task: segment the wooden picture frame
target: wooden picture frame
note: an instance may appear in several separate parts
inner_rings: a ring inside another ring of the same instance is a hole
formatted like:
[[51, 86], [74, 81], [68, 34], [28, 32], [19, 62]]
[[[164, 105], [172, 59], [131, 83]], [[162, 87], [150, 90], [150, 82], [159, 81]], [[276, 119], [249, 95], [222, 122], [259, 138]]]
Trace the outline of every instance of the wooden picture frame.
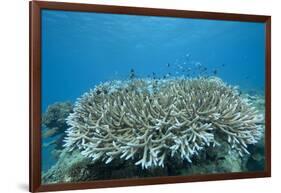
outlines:
[[[79, 189], [114, 187], [157, 184], [176, 183], [204, 181], [252, 178], [271, 177], [271, 16], [222, 13], [176, 10], [118, 6], [98, 5], [55, 2], [33, 1], [29, 2], [30, 16], [30, 104], [30, 167], [30, 192], [70, 190]], [[218, 20], [256, 22], [265, 24], [265, 59], [265, 147], [265, 167], [264, 171], [227, 173], [199, 175], [185, 176], [147, 177], [149, 178], [131, 179], [102, 180], [87, 182], [56, 184], [41, 184], [41, 150], [42, 146], [41, 141], [41, 9], [88, 12], [109, 13], [119, 14], [159, 16], [187, 18]]]

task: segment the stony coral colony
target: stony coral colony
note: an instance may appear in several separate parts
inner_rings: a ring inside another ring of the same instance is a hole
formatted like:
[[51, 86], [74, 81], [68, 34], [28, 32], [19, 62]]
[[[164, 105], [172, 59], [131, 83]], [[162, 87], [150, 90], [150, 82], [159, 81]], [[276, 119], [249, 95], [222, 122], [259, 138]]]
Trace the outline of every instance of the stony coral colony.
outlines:
[[71, 127], [67, 128], [64, 146], [71, 151], [78, 149], [84, 157], [89, 157], [94, 161], [101, 160], [108, 164], [114, 159], [133, 160], [135, 165], [139, 165], [144, 169], [155, 167], [163, 167], [168, 157], [185, 160], [191, 163], [194, 156], [205, 150], [209, 146], [215, 148], [220, 145], [222, 141], [226, 141], [230, 152], [236, 152], [240, 155], [248, 154], [247, 146], [258, 142], [262, 138], [264, 127], [264, 118], [246, 98], [241, 97], [237, 88], [228, 85], [218, 78], [214, 77], [187, 79], [182, 78], [158, 79], [138, 79], [123, 81], [111, 81], [102, 83], [83, 95], [75, 104], [73, 112], [67, 117], [67, 124]]

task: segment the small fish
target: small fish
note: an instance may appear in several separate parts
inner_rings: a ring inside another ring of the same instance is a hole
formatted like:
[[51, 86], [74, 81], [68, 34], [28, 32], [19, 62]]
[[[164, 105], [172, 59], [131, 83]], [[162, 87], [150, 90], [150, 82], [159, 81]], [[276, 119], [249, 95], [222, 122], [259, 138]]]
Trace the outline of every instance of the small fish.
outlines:
[[57, 133], [59, 129], [58, 127], [55, 127], [50, 129], [44, 130], [44, 131], [42, 135], [43, 138], [46, 138], [54, 136], [56, 133], [57, 135]]
[[130, 79], [134, 79], [135, 77], [135, 73], [134, 69], [131, 69], [130, 72], [130, 76], [129, 77]]
[[255, 153], [256, 154], [252, 155], [252, 158], [257, 161], [259, 161], [263, 160], [263, 156], [261, 154]]
[[218, 72], [216, 68], [214, 71], [213, 69], [213, 73], [215, 76]]
[[46, 148], [47, 148], [52, 145], [56, 144], [57, 142], [58, 141], [54, 140], [52, 141], [51, 141], [47, 143], [43, 143], [43, 147]]
[[166, 78], [170, 77], [170, 73], [167, 73], [167, 74], [163, 76]]
[[156, 79], [156, 73], [154, 72], [152, 72], [152, 78], [155, 79]]
[[170, 67], [170, 63], [167, 63], [167, 67]]
[[222, 67], [225, 67], [225, 64], [222, 64]]

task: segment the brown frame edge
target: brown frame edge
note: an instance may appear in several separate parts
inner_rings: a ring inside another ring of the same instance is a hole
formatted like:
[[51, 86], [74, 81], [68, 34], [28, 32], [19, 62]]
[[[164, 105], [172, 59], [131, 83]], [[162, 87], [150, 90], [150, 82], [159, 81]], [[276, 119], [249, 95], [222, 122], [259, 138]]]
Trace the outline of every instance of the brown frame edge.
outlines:
[[[30, 142], [29, 151], [29, 192], [69, 190], [96, 188], [117, 187], [126, 186], [147, 185], [171, 183], [176, 183], [219, 180], [270, 177], [271, 175], [271, 17], [263, 15], [253, 15], [226, 13], [205, 12], [180, 10], [160, 9], [136, 7], [113, 6], [88, 4], [68, 3], [57, 2], [29, 1], [30, 16], [29, 21], [30, 28], [29, 39], [29, 47], [30, 53], [29, 57], [30, 63], [30, 75], [29, 84], [30, 88], [29, 107], [30, 114], [29, 123]], [[47, 9], [71, 11], [97, 12], [123, 14], [146, 15], [204, 19], [228, 20], [237, 21], [262, 22], [265, 23], [266, 33], [266, 65], [265, 82], [266, 86], [265, 91], [266, 95], [265, 140], [265, 158], [266, 156], [265, 170], [257, 172], [243, 172], [223, 174], [213, 174], [189, 176], [174, 176], [132, 179], [106, 180], [101, 181], [59, 184], [41, 185], [41, 178], [41, 120], [41, 49], [41, 9]]]
[[29, 44], [30, 56], [29, 79], [29, 116], [30, 128], [29, 138], [30, 142], [29, 147], [29, 192], [37, 192], [41, 184], [41, 87], [41, 48], [41, 35], [40, 6], [37, 2], [33, 1], [29, 2], [30, 16], [29, 20], [30, 30], [29, 37], [30, 35]]

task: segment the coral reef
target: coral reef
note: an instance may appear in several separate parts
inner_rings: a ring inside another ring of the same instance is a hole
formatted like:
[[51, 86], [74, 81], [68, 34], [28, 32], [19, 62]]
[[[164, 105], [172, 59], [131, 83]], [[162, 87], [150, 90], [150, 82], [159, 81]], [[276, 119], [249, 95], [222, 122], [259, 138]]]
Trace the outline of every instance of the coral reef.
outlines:
[[136, 79], [129, 81], [114, 81], [102, 83], [82, 96], [75, 104], [73, 111], [67, 118], [67, 124], [71, 127], [67, 128], [64, 146], [70, 151], [77, 150], [84, 156], [94, 161], [100, 161], [108, 164], [115, 160], [123, 161], [131, 158], [133, 163], [147, 169], [160, 166], [165, 167], [169, 159], [180, 160], [186, 160], [190, 163], [195, 160], [194, 155], [201, 156], [206, 149], [216, 148], [224, 142], [224, 147], [229, 154], [236, 154], [242, 156], [249, 153], [247, 148], [249, 144], [256, 144], [260, 139], [263, 133], [263, 117], [247, 99], [240, 96], [237, 88], [228, 85], [218, 78], [212, 77], [210, 78], [184, 79]]
[[99, 180], [117, 179], [126, 178], [153, 177], [154, 176], [164, 176], [168, 175], [167, 169], [159, 168], [151, 169], [144, 172], [138, 167], [134, 165], [134, 163], [121, 160], [115, 160], [108, 164], [103, 163], [101, 160], [97, 161], [94, 164], [89, 158], [85, 158], [77, 149], [69, 153], [65, 148], [61, 153], [57, 162], [47, 171], [42, 173], [42, 183], [45, 184], [61, 183], [90, 181]]
[[98, 159], [94, 164], [89, 157], [88, 159], [82, 155], [78, 149], [71, 152], [67, 151], [67, 149], [63, 149], [56, 164], [51, 167], [48, 171], [42, 173], [42, 183], [45, 184], [92, 181], [99, 180], [134, 178], [153, 177], [165, 176], [194, 175], [210, 173], [235, 172], [247, 171], [246, 165], [248, 156], [243, 157], [243, 159], [237, 154], [229, 154], [224, 148], [227, 142], [222, 142], [222, 145], [215, 150], [210, 147], [201, 152], [200, 156], [195, 158], [193, 164], [183, 161], [182, 159], [168, 158], [167, 162], [163, 168], [161, 167], [149, 168], [144, 171], [141, 167], [137, 166], [130, 160], [117, 159], [107, 164]]
[[[258, 171], [252, 168], [257, 164], [262, 165], [263, 163], [261, 160], [254, 165], [253, 166], [252, 155], [246, 155], [242, 157], [233, 152], [229, 153], [227, 150], [228, 143], [225, 141], [220, 141], [221, 145], [216, 147], [217, 148], [208, 147], [199, 154], [201, 155], [195, 157], [192, 164], [185, 162], [181, 159], [170, 158], [169, 156], [164, 168], [160, 167], [150, 168], [144, 171], [130, 160], [117, 159], [107, 164], [99, 160], [93, 163], [90, 158], [87, 158], [82, 155], [78, 149], [70, 152], [66, 149], [62, 150], [58, 160], [48, 171], [42, 173], [42, 183], [45, 184], [92, 181], [99, 180], [134, 178], [169, 176], [183, 176], [203, 174], [239, 172], [252, 171]], [[254, 155], [261, 153], [250, 147], [250, 152]]]
[[[248, 171], [264, 171], [265, 163], [265, 150], [264, 152], [265, 142], [264, 135], [262, 135], [262, 137], [257, 144], [253, 145], [249, 145], [248, 149], [251, 154], [250, 155], [247, 162], [247, 166], [246, 166]], [[252, 104], [261, 114], [265, 114], [265, 100], [264, 95], [251, 95], [247, 93], [245, 93], [243, 97], [247, 98]], [[265, 124], [265, 122], [262, 123]]]
[[[55, 165], [52, 166], [48, 171], [44, 173], [43, 171], [42, 176], [42, 183], [45, 184], [55, 183], [70, 182], [74, 182], [75, 180], [82, 181], [87, 180], [83, 177], [87, 176], [89, 179], [89, 173], [85, 170], [87, 170], [87, 163], [89, 163], [89, 159], [85, 159], [78, 151], [74, 151], [70, 153], [64, 150], [63, 149], [59, 156], [59, 158]], [[94, 175], [90, 175], [93, 176], [94, 179]]]
[[45, 148], [51, 145], [55, 145], [55, 149], [63, 149], [63, 140], [65, 137], [65, 131], [68, 127], [65, 120], [69, 115], [69, 114], [73, 112], [73, 107], [72, 103], [68, 102], [58, 102], [48, 106], [48, 107], [45, 113], [43, 114], [42, 119], [42, 125], [44, 128], [42, 135], [43, 138], [50, 138], [57, 137], [60, 139], [55, 139], [51, 141], [48, 143], [44, 144]]

